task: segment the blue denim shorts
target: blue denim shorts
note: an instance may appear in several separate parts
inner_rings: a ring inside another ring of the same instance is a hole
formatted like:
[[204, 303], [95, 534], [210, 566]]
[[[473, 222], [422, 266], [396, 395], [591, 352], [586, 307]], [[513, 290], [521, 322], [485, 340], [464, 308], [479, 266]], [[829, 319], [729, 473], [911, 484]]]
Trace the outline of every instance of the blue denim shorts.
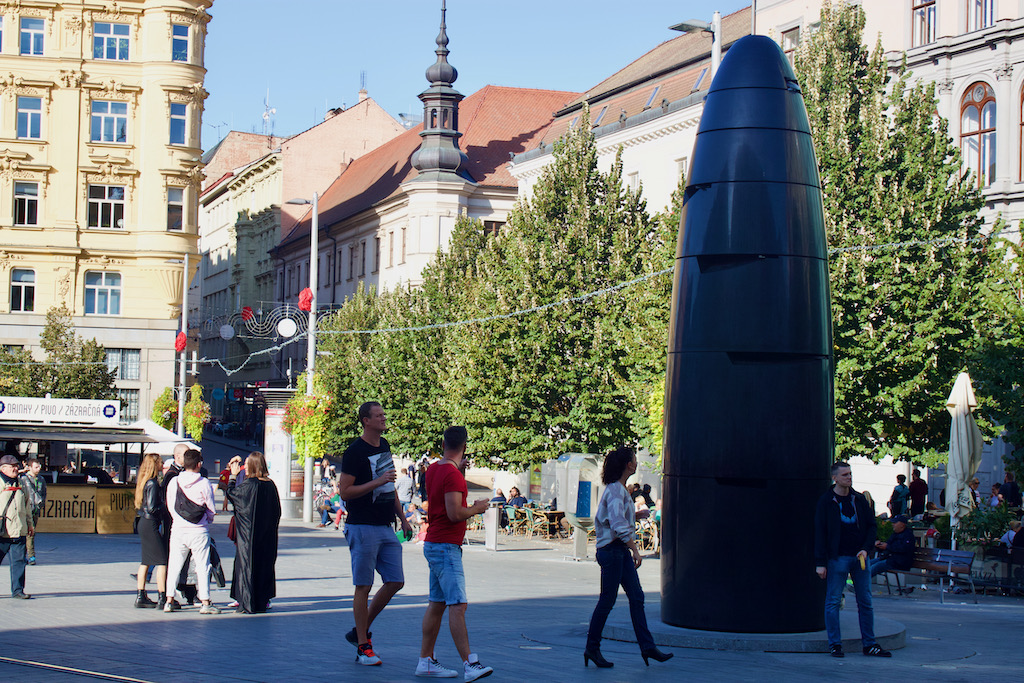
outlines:
[[402, 548], [393, 529], [387, 525], [347, 524], [345, 533], [350, 552], [352, 577], [354, 586], [373, 586], [375, 569], [380, 576], [383, 582], [404, 582], [404, 576], [402, 560]]
[[430, 570], [429, 583], [429, 602], [442, 602], [449, 606], [459, 604], [468, 603], [462, 559], [462, 549], [460, 545], [445, 543], [424, 542], [423, 551]]

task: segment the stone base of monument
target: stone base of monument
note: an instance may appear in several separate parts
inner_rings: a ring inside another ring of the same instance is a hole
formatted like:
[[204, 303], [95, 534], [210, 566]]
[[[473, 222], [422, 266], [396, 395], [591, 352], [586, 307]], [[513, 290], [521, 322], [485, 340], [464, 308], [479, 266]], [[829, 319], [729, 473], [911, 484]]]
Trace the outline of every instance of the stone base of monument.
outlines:
[[[741, 651], [827, 653], [829, 649], [827, 636], [824, 630], [814, 632], [782, 634], [760, 633], [745, 633], [706, 631], [676, 627], [663, 623], [660, 619], [660, 605], [647, 603], [648, 625], [658, 646], [714, 650]], [[846, 608], [840, 612], [841, 629], [844, 649], [847, 655], [860, 655], [862, 649], [856, 607], [850, 595]], [[877, 610], [874, 619], [875, 638], [884, 649], [893, 650], [905, 647], [906, 629], [902, 623], [878, 615]], [[631, 621], [625, 608], [625, 596], [620, 596], [619, 602], [623, 603], [623, 609], [615, 611], [606, 624], [603, 637], [607, 639], [629, 642], [636, 642]]]

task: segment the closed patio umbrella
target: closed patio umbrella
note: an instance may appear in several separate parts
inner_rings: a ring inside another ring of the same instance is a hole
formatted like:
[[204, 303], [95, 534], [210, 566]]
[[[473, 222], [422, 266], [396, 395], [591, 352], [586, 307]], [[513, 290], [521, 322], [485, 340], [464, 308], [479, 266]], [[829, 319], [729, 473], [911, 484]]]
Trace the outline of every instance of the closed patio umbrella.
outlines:
[[946, 497], [946, 506], [950, 516], [951, 528], [974, 508], [974, 498], [968, 484], [980, 465], [982, 453], [983, 439], [972, 413], [977, 404], [970, 378], [967, 372], [960, 372], [945, 405], [951, 416], [950, 444], [947, 468]]

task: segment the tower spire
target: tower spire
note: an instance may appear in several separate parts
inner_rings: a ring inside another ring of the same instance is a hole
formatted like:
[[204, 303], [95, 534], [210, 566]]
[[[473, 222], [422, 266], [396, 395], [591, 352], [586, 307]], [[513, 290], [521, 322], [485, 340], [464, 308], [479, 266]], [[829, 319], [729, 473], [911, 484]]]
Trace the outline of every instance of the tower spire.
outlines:
[[430, 86], [417, 97], [424, 103], [423, 130], [420, 134], [422, 139], [420, 148], [413, 154], [411, 161], [419, 173], [417, 180], [472, 180], [467, 171], [468, 157], [458, 148], [458, 138], [462, 135], [458, 130], [458, 105], [464, 96], [452, 87], [459, 73], [448, 61], [448, 39], [446, 27], [446, 3], [442, 0], [440, 30], [436, 40], [436, 62], [427, 69], [425, 74]]

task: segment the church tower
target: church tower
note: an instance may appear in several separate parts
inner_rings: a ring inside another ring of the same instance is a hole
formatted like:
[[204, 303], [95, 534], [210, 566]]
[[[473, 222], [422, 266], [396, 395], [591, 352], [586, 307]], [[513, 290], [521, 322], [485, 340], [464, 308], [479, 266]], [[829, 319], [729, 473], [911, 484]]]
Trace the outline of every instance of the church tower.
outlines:
[[474, 182], [468, 171], [468, 158], [458, 145], [458, 139], [461, 135], [458, 128], [459, 102], [465, 97], [451, 86], [459, 76], [457, 70], [446, 61], [449, 53], [445, 17], [446, 13], [445, 0], [442, 0], [440, 31], [437, 37], [436, 62], [426, 70], [426, 78], [431, 85], [417, 97], [424, 103], [422, 139], [419, 149], [412, 155], [411, 162], [420, 175], [411, 182], [424, 181], [446, 181], [460, 180]]

